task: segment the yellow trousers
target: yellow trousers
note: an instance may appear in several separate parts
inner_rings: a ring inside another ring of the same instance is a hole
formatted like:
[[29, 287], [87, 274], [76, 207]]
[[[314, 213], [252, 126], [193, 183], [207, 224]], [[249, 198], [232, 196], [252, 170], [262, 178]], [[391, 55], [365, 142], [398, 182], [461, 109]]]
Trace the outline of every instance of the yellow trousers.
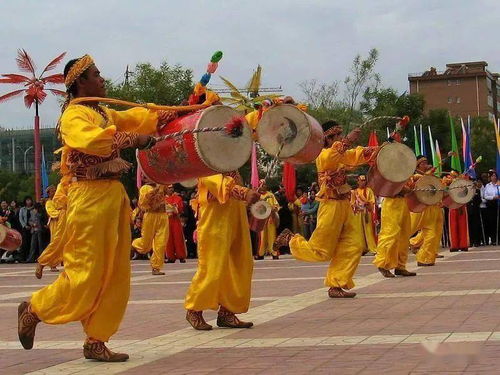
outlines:
[[66, 210], [61, 210], [57, 219], [51, 219], [49, 224], [50, 234], [50, 243], [45, 249], [39, 257], [37, 261], [40, 264], [44, 266], [54, 267], [62, 263], [63, 257], [63, 250], [66, 243], [64, 237], [66, 225]]
[[198, 268], [185, 298], [185, 308], [189, 310], [202, 311], [207, 309], [216, 310], [222, 305], [233, 313], [243, 313], [248, 311], [251, 294], [251, 282], [253, 270], [253, 262], [249, 229], [245, 203], [230, 198], [224, 205], [217, 202], [209, 202], [201, 207], [198, 228]]
[[411, 227], [412, 234], [418, 230], [421, 230], [423, 240], [416, 257], [417, 258], [417, 262], [427, 264], [434, 264], [435, 262], [436, 256], [439, 250], [442, 234], [444, 217], [442, 208], [434, 205], [435, 206], [429, 206], [421, 213], [411, 213]]
[[387, 197], [382, 201], [381, 220], [381, 230], [378, 237], [377, 254], [373, 262], [376, 267], [389, 270], [394, 268], [401, 269], [406, 269], [406, 265], [408, 257], [408, 249], [409, 239], [411, 235], [411, 225], [410, 212], [407, 203], [406, 198], [402, 197]]
[[418, 231], [418, 233], [413, 236], [410, 240], [410, 243], [411, 247], [419, 249], [417, 248], [420, 248], [422, 246], [424, 238], [422, 232], [423, 231]]
[[374, 253], [376, 250], [377, 245], [372, 222], [372, 217], [371, 213], [367, 212], [360, 212], [354, 214], [355, 225], [359, 227], [358, 231], [362, 234], [363, 241], [364, 243], [363, 248], [363, 252], [368, 251]]
[[273, 245], [277, 235], [276, 232], [276, 226], [271, 217], [260, 234], [260, 241], [258, 253], [259, 256], [264, 256], [270, 254], [274, 256], [280, 255], [275, 251], [273, 249]]
[[167, 245], [169, 234], [169, 229], [168, 214], [165, 212], [144, 212], [141, 234], [141, 237], [133, 240], [132, 245], [141, 254], [147, 253], [153, 248], [153, 253], [150, 259], [151, 268], [160, 270], [163, 268], [164, 262], [165, 250]]
[[360, 231], [360, 227], [355, 224], [355, 220], [349, 200], [327, 200], [320, 202], [316, 228], [308, 242], [302, 235], [294, 235], [289, 244], [292, 255], [299, 260], [310, 262], [318, 262], [331, 261], [325, 280], [325, 285], [331, 287], [337, 287], [350, 289], [354, 287], [353, 277], [360, 261], [363, 247], [363, 235]]
[[130, 285], [130, 246], [131, 242], [130, 221], [130, 204], [123, 185], [117, 180], [74, 181], [69, 187], [66, 224], [65, 247], [63, 258], [65, 269], [52, 284], [34, 293], [31, 299], [32, 309], [43, 322], [50, 324], [62, 324], [80, 320], [88, 337], [106, 342], [118, 329], [126, 309], [129, 297]]

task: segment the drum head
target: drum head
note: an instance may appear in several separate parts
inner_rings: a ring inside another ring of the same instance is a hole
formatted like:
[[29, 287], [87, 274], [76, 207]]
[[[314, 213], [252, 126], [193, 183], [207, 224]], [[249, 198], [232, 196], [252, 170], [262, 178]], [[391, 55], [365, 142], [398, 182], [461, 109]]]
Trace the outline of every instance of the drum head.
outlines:
[[[272, 107], [264, 112], [257, 128], [258, 141], [266, 152], [273, 156], [279, 155], [280, 159], [292, 157], [302, 150], [308, 142], [311, 137], [311, 122], [316, 120], [299, 109], [295, 106], [290, 104], [285, 104]], [[280, 152], [282, 143], [283, 146]]]
[[393, 182], [403, 182], [409, 179], [414, 173], [416, 166], [416, 157], [413, 151], [407, 146], [401, 143], [395, 142], [382, 146], [377, 156], [376, 166], [381, 175], [387, 180]]
[[252, 216], [256, 218], [257, 219], [267, 219], [270, 215], [272, 210], [270, 204], [265, 201], [259, 201], [252, 205], [250, 209]]
[[[247, 162], [251, 155], [252, 143], [251, 132], [250, 128], [244, 119], [244, 123], [242, 136], [235, 138], [229, 136], [222, 132], [214, 132], [198, 133], [194, 135], [197, 152], [206, 165], [215, 171], [222, 172], [229, 172], [237, 170]], [[210, 127], [218, 127], [223, 126], [230, 122], [235, 118], [239, 118], [243, 117], [241, 113], [230, 107], [218, 105], [210, 107], [203, 111], [196, 125], [196, 129], [200, 129]]]
[[191, 179], [179, 182], [179, 184], [188, 189], [191, 189], [197, 186], [198, 180], [198, 179], [194, 178], [196, 179]]
[[450, 184], [448, 193], [454, 202], [461, 204], [466, 204], [471, 201], [474, 195], [475, 191], [473, 182], [465, 179], [460, 178], [455, 180]]
[[443, 196], [444, 192], [444, 187], [441, 182], [439, 178], [434, 176], [426, 175], [421, 177], [416, 183], [416, 189], [415, 193], [417, 197], [418, 201], [427, 205], [434, 205], [442, 201]]

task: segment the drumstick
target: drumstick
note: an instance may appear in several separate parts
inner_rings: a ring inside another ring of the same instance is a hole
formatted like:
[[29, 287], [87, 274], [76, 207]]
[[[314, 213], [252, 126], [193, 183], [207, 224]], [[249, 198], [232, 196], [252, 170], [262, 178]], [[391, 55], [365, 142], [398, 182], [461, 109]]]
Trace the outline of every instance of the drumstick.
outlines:
[[180, 106], [170, 106], [153, 104], [145, 103], [139, 103], [126, 101], [117, 99], [100, 97], [81, 97], [71, 100], [71, 104], [77, 104], [85, 102], [98, 102], [112, 104], [121, 105], [131, 107], [140, 107], [148, 109], [157, 111], [162, 110], [166, 110], [180, 112], [193, 111], [206, 108], [210, 106], [210, 104], [203, 104]]
[[378, 116], [367, 120], [359, 126], [359, 128], [363, 128], [365, 126], [373, 122], [381, 120], [397, 120], [398, 122], [405, 121], [405, 123], [401, 125], [406, 126], [409, 121], [409, 117], [407, 116], [402, 117], [394, 116]]
[[476, 165], [482, 161], [482, 156], [480, 156], [476, 159], [475, 163], [474, 163], [466, 170], [461, 174], [462, 176], [466, 174], [470, 171], [476, 167]]
[[225, 132], [225, 134], [234, 138], [240, 137], [243, 133], [243, 119], [240, 117], [235, 117], [228, 123], [222, 127], [210, 127], [198, 129], [186, 129], [181, 131], [175, 132], [158, 137], [155, 138], [157, 142], [163, 141], [169, 139], [183, 136], [187, 134], [191, 134], [211, 132]]

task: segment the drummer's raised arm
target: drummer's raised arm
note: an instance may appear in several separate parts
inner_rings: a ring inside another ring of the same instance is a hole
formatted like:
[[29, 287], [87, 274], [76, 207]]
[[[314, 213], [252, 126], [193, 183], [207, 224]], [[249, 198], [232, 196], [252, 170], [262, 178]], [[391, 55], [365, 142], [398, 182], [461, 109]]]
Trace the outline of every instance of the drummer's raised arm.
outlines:
[[368, 163], [372, 158], [375, 152], [375, 148], [358, 146], [353, 148], [348, 148], [350, 144], [343, 141], [338, 141], [340, 142], [335, 142], [332, 148], [335, 148], [339, 153], [341, 159], [340, 162], [345, 165], [353, 167], [363, 165]]
[[136, 132], [137, 133], [150, 135], [156, 133], [157, 129], [163, 125], [171, 121], [177, 117], [177, 113], [174, 111], [154, 111], [143, 108], [133, 108], [123, 111], [118, 111], [111, 109], [107, 109], [107, 111], [118, 131]]

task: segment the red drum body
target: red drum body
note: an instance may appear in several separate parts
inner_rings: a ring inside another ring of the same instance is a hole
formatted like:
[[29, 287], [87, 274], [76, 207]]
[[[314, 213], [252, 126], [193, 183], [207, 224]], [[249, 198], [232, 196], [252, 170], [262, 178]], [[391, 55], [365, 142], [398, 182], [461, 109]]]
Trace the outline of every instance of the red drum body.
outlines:
[[445, 194], [443, 200], [443, 205], [447, 207], [452, 209], [456, 209], [461, 207], [471, 201], [473, 198], [475, 190], [473, 182], [462, 178], [458, 178], [450, 184], [449, 189]]
[[264, 112], [257, 128], [258, 141], [265, 151], [269, 154], [289, 163], [296, 164], [303, 164], [313, 162], [318, 156], [324, 146], [324, 136], [322, 128], [316, 119], [291, 104], [285, 104], [272, 107]]
[[407, 181], [414, 173], [416, 166], [416, 158], [414, 152], [407, 146], [401, 143], [396, 142], [383, 145], [379, 151], [374, 165], [370, 169], [368, 173], [368, 185], [374, 192], [376, 196], [389, 197], [395, 196], [400, 192]]
[[[244, 120], [243, 133], [240, 137], [231, 137], [222, 132], [209, 132], [193, 134], [186, 134], [179, 137], [160, 141], [148, 151], [138, 151], [137, 159], [144, 174], [153, 181], [160, 184], [170, 184], [226, 172], [235, 171], [245, 164], [250, 157], [252, 145], [251, 131], [248, 125]], [[191, 130], [224, 126], [236, 117], [242, 117], [239, 112], [227, 106], [214, 106], [178, 118], [170, 123], [160, 131], [160, 136], [184, 130]]]
[[408, 206], [411, 212], [418, 213], [423, 212], [426, 207], [435, 205], [442, 201], [444, 192], [444, 187], [439, 178], [434, 176], [426, 175], [419, 178], [416, 183], [414, 191], [407, 195], [407, 200]]
[[3, 225], [0, 225], [0, 248], [9, 251], [9, 252], [17, 250], [21, 246], [22, 242], [22, 238], [21, 234], [17, 231], [9, 228]]
[[265, 201], [259, 201], [252, 205], [250, 208], [249, 225], [251, 230], [255, 232], [261, 232], [265, 227], [271, 215], [272, 211], [270, 204]]

